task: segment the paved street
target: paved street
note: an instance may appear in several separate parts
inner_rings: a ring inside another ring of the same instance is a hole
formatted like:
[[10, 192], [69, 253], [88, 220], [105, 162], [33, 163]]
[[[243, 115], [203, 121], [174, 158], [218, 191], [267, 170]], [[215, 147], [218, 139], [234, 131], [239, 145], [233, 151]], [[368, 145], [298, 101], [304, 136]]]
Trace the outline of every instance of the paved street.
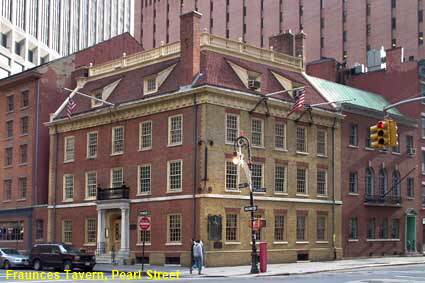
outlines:
[[[187, 282], [232, 282], [236, 283], [243, 282], [259, 282], [300, 283], [321, 283], [323, 282], [330, 283], [408, 283], [425, 282], [425, 264], [412, 265], [385, 267], [380, 267], [360, 269], [348, 271], [328, 272], [307, 274], [303, 275], [281, 276], [262, 276], [260, 277], [248, 275], [233, 277], [200, 277], [196, 275], [189, 277], [181, 278], [180, 280], [160, 279], [155, 280], [155, 282], [168, 282], [172, 281]], [[48, 282], [49, 280], [36, 279], [30, 280], [20, 280], [6, 279], [6, 270], [0, 270], [0, 282], [22, 282], [35, 283]], [[126, 282], [117, 278], [113, 280], [110, 273], [105, 273], [106, 279], [93, 279], [88, 281], [95, 283], [102, 282]], [[56, 282], [86, 282], [89, 280], [80, 280], [66, 279], [66, 273], [60, 273], [60, 279], [54, 280]], [[139, 282], [153, 282], [144, 278], [140, 280], [129, 280]], [[32, 270], [16, 270], [19, 271], [28, 271], [33, 272]]]

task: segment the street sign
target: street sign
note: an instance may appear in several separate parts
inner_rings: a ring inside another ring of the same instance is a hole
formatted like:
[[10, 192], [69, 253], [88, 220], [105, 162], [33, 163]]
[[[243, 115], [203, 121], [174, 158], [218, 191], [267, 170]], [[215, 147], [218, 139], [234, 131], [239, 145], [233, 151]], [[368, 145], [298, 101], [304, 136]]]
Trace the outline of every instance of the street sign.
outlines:
[[140, 211], [139, 214], [141, 216], [148, 216], [149, 215], [148, 211]]
[[245, 213], [246, 212], [253, 211], [257, 211], [257, 206], [247, 206], [245, 207], [244, 208]]
[[241, 183], [241, 185], [240, 183], [238, 187], [240, 188], [238, 189], [247, 188], [249, 187], [249, 184], [247, 183]]
[[144, 231], [150, 231], [151, 225], [151, 221], [150, 217], [146, 216], [144, 216], [139, 219], [139, 230]]
[[266, 192], [266, 188], [255, 188], [254, 187], [253, 192]]

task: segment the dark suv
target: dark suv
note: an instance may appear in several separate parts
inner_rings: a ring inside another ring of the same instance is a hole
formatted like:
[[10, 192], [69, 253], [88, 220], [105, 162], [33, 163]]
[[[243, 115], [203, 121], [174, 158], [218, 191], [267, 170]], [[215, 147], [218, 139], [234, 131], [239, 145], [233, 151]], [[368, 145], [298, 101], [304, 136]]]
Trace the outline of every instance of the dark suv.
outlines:
[[56, 269], [65, 270], [72, 270], [75, 268], [79, 268], [85, 271], [92, 271], [95, 264], [95, 257], [91, 255], [87, 255], [83, 254], [73, 246], [59, 243], [60, 244], [36, 244], [32, 249], [29, 256], [29, 261], [31, 266], [36, 270], [41, 270], [45, 267], [52, 267]]

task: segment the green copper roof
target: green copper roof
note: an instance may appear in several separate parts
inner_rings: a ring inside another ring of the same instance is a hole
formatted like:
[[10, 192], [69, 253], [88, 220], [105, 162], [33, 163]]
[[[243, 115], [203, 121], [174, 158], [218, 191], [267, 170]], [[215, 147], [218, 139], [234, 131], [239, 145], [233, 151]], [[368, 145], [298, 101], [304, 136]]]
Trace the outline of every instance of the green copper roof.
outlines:
[[[354, 88], [348, 86], [325, 80], [315, 77], [304, 74], [309, 81], [324, 97], [328, 101], [334, 101], [349, 100], [355, 98], [355, 100], [347, 102], [348, 103], [354, 105], [379, 111], [383, 111], [383, 107], [390, 105], [390, 103], [383, 97], [381, 95]], [[403, 116], [399, 111], [392, 107], [388, 112], [392, 114]]]

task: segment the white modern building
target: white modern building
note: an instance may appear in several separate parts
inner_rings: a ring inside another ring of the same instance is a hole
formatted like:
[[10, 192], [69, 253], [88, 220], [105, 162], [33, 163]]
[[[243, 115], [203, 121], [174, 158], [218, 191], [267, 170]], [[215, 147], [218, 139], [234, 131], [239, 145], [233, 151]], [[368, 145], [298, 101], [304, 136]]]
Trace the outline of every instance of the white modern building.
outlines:
[[134, 33], [134, 0], [0, 0], [0, 79], [54, 59], [61, 57], [108, 39], [124, 32]]

